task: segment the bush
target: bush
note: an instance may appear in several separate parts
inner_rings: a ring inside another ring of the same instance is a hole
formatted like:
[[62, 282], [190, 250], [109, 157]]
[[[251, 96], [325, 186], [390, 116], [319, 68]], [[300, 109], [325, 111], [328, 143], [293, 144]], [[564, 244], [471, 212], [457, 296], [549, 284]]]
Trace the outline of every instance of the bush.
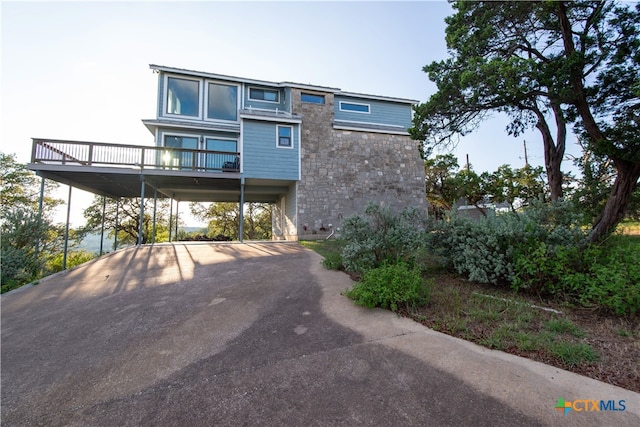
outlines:
[[[96, 257], [96, 254], [83, 250], [79, 250], [75, 251], [69, 251], [67, 254], [67, 263], [66, 267], [69, 269], [89, 261]], [[49, 273], [53, 273], [55, 272], [62, 271], [63, 258], [64, 254], [60, 253], [55, 256], [47, 263], [46, 268]]]
[[378, 307], [398, 311], [399, 306], [409, 307], [426, 304], [429, 299], [429, 289], [425, 287], [419, 269], [415, 267], [411, 267], [405, 263], [401, 262], [396, 264], [387, 264], [366, 272], [361, 282], [355, 284], [352, 289], [344, 293], [358, 304], [371, 308]]
[[342, 227], [341, 236], [347, 243], [342, 252], [342, 258], [345, 269], [360, 274], [386, 263], [405, 262], [414, 264], [424, 245], [424, 234], [428, 227], [428, 221], [420, 212], [414, 209], [407, 209], [398, 214], [393, 213], [389, 208], [384, 208], [371, 203], [365, 210], [365, 216], [354, 215], [345, 219]]
[[[516, 289], [537, 287], [542, 282], [546, 283], [549, 276], [549, 271], [539, 269], [541, 263], [549, 254], [556, 255], [579, 247], [586, 235], [580, 226], [582, 219], [567, 201], [548, 204], [535, 203], [520, 213], [510, 212], [477, 220], [473, 220], [452, 215], [448, 221], [441, 222], [436, 232], [430, 236], [429, 246], [434, 248], [459, 274], [467, 276], [470, 280], [489, 284], [512, 283]], [[553, 270], [554, 265], [547, 265], [546, 269]]]
[[341, 255], [338, 253], [330, 253], [325, 256], [323, 262], [323, 266], [330, 270], [340, 270], [344, 269]]

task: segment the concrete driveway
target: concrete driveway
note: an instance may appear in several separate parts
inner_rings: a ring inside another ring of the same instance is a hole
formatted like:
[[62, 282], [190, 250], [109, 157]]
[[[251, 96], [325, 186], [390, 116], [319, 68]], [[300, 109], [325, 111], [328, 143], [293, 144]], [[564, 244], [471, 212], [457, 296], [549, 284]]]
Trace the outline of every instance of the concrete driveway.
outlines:
[[[320, 257], [295, 243], [214, 243], [168, 244], [127, 249], [1, 297], [1, 347], [2, 425], [151, 426], [270, 425], [277, 426], [331, 425], [432, 426], [640, 425], [640, 395], [552, 367], [474, 345], [427, 329], [386, 311], [359, 308], [339, 293], [352, 284], [345, 274], [323, 270]], [[625, 400], [626, 411], [570, 412], [565, 415], [554, 408], [558, 399]]]

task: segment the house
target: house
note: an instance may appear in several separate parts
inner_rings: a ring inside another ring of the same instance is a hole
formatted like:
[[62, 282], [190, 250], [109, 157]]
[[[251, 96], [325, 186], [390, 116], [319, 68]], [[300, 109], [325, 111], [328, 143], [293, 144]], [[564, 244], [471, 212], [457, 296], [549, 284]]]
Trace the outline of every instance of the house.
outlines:
[[272, 82], [155, 65], [150, 68], [158, 75], [157, 113], [155, 118], [141, 120], [154, 137], [154, 147], [35, 139], [31, 167], [42, 176], [110, 197], [165, 197], [180, 201], [221, 201], [273, 203], [273, 239], [292, 240], [325, 236], [333, 232], [347, 216], [363, 211], [369, 202], [379, 202], [397, 209], [425, 206], [424, 168], [415, 142], [410, 139], [407, 129], [411, 125], [413, 100], [348, 92], [336, 88], [288, 82]]

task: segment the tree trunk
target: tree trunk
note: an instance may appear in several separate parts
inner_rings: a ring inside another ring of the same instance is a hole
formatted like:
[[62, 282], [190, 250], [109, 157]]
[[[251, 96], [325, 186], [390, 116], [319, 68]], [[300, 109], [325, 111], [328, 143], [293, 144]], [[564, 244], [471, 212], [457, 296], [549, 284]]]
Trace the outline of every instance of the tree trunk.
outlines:
[[[566, 132], [558, 131], [558, 141], [554, 142], [551, 132], [542, 112], [536, 108], [534, 111], [539, 119], [536, 126], [541, 133], [543, 138], [545, 165], [550, 192], [551, 201], [559, 200], [563, 195], [562, 185], [563, 177], [561, 170], [561, 164], [564, 156]], [[558, 123], [558, 118], [556, 115], [556, 121], [558, 126], [561, 130], [563, 123]]]
[[602, 213], [595, 223], [588, 237], [588, 242], [597, 242], [602, 240], [610, 234], [624, 217], [631, 198], [632, 194], [637, 187], [640, 176], [640, 163], [627, 161], [618, 159], [613, 159], [617, 170], [617, 174], [612, 189]]

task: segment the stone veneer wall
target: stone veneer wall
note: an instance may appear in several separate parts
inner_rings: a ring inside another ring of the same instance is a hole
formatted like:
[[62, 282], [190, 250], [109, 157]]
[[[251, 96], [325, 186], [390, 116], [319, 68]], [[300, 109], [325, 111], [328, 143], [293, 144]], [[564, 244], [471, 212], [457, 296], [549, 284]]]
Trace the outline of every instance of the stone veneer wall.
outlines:
[[415, 142], [408, 136], [368, 132], [337, 130], [333, 128], [334, 110], [334, 98], [332, 93], [325, 93], [325, 104], [301, 103], [299, 89], [293, 89], [292, 94], [292, 112], [302, 114], [301, 179], [297, 186], [297, 226], [299, 238], [305, 239], [330, 234], [329, 223], [335, 228], [340, 226], [343, 219], [355, 213], [362, 213], [369, 202], [376, 202], [400, 211], [406, 207], [426, 208], [425, 182], [424, 167]]

